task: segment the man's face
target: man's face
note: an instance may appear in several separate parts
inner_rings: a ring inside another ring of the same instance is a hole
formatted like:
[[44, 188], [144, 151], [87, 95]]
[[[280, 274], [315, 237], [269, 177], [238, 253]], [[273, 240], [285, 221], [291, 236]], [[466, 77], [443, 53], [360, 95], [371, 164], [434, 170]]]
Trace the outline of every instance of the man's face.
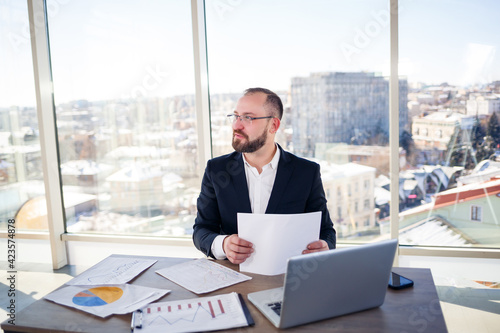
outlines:
[[[271, 119], [254, 119], [251, 124], [246, 124], [239, 119], [232, 124], [233, 134], [232, 145], [235, 151], [243, 153], [252, 153], [263, 147], [267, 141], [269, 128]], [[234, 113], [240, 116], [261, 117], [270, 116], [266, 113], [264, 106], [267, 96], [261, 93], [257, 93], [241, 97], [238, 102]]]

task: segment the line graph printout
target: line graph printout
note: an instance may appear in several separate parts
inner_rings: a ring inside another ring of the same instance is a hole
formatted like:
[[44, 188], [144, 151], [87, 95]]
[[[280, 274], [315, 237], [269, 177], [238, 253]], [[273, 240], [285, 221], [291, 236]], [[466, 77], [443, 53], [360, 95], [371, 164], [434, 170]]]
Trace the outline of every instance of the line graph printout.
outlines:
[[83, 273], [66, 283], [68, 285], [95, 285], [118, 284], [123, 284], [131, 280], [156, 262], [158, 260], [146, 259], [126, 258], [108, 257]]
[[238, 283], [252, 279], [249, 276], [242, 274], [231, 269], [216, 263], [214, 261], [202, 258], [188, 261], [158, 270], [156, 273], [189, 290], [197, 294], [206, 293]]
[[208, 297], [204, 297], [185, 300], [155, 303], [142, 308], [142, 313], [135, 323], [134, 332], [146, 333], [167, 332], [187, 332], [208, 331], [247, 326], [249, 325], [237, 293], [233, 292], [232, 293]]

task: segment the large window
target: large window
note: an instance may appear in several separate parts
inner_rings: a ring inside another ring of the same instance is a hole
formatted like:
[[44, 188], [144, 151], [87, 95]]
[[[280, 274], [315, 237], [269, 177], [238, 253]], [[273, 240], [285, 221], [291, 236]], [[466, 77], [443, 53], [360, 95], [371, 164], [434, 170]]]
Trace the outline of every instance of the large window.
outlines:
[[[498, 125], [500, 93], [500, 40], [496, 32], [500, 29], [498, 15], [500, 4], [496, 1], [474, 1], [458, 0], [453, 2], [424, 0], [420, 1], [400, 1], [399, 24], [400, 74], [405, 75], [408, 81], [408, 104], [411, 129], [400, 141], [405, 150], [401, 165], [402, 169], [400, 185], [400, 213], [401, 244], [418, 245], [480, 247], [500, 247], [500, 185], [498, 177], [500, 173], [500, 129]], [[450, 4], [454, 14], [450, 16]]]
[[[498, 36], [500, 3], [491, 0], [421, 1], [401, 0], [398, 7], [399, 83], [399, 118], [389, 112], [390, 44], [390, 0], [299, 0], [205, 1], [206, 27], [197, 16], [195, 24], [206, 28], [206, 47], [202, 40], [194, 49], [191, 4], [197, 1], [141, 0], [97, 0], [75, 1], [47, 0], [47, 15], [54, 94], [57, 137], [66, 228], [69, 233], [99, 233], [114, 235], [190, 236], [196, 213], [196, 202], [205, 161], [199, 161], [199, 135], [209, 129], [196, 121], [209, 113], [213, 157], [231, 152], [231, 127], [225, 120], [246, 88], [261, 86], [276, 91], [285, 103], [285, 114], [276, 140], [286, 150], [319, 163], [330, 213], [340, 241], [374, 241], [391, 237], [390, 224], [398, 220], [389, 214], [399, 209], [400, 244], [408, 245], [500, 248], [500, 65]], [[0, 7], [0, 229], [11, 218], [17, 219], [19, 229], [48, 230], [33, 76], [27, 8], [25, 1], [3, 0]], [[389, 118], [399, 124], [399, 187], [391, 190], [390, 161]], [[193, 51], [208, 59], [208, 72], [195, 73]], [[207, 75], [210, 103], [202, 99]], [[202, 94], [195, 94], [195, 76], [200, 79]], [[196, 110], [195, 105], [209, 105], [210, 109]]]
[[195, 113], [193, 55], [190, 2], [154, 0], [144, 1], [72, 1], [58, 6], [58, 12], [48, 16], [61, 173], [68, 232], [87, 232], [181, 236], [191, 233], [196, 211], [196, 200], [200, 186]]
[[0, 228], [6, 229], [8, 219], [15, 219], [17, 230], [39, 231], [48, 229], [47, 215], [41, 158], [41, 154], [35, 96], [33, 70], [27, 5], [25, 1], [8, 0], [0, 2], [0, 152]]
[[[207, 0], [206, 5], [207, 37], [210, 80], [213, 150], [215, 156], [231, 151], [231, 126], [224, 122], [225, 115], [233, 112], [237, 100], [246, 88], [263, 87], [278, 92], [285, 105], [285, 112], [280, 131], [277, 136], [278, 143], [287, 150], [320, 163], [323, 182], [327, 196], [329, 210], [340, 240], [373, 240], [388, 236], [388, 230], [381, 230], [378, 224], [374, 197], [376, 180], [380, 177], [387, 179], [389, 171], [389, 15], [388, 1], [250, 1], [226, 2]], [[406, 94], [401, 94], [402, 105], [406, 105]], [[402, 91], [406, 92], [406, 81], [401, 81]]]

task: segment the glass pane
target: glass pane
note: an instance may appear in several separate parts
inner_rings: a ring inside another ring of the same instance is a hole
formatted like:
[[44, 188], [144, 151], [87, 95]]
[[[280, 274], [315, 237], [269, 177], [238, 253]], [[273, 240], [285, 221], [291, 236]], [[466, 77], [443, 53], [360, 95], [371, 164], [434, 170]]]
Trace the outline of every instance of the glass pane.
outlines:
[[[236, 102], [246, 88], [261, 87], [271, 89], [280, 95], [285, 105], [285, 111], [276, 140], [284, 149], [320, 163], [322, 178], [328, 202], [328, 206], [339, 240], [370, 241], [389, 237], [389, 227], [378, 222], [386, 212], [389, 194], [383, 187], [389, 175], [389, 14], [388, 1], [298, 1], [238, 1], [226, 2], [206, 0], [208, 53], [210, 71], [211, 113], [213, 147], [215, 156], [233, 151], [231, 147], [232, 128], [225, 121], [225, 115], [233, 112]], [[401, 113], [406, 113], [406, 80], [401, 80]], [[407, 118], [402, 116], [400, 126], [405, 129]]]
[[68, 232], [87, 232], [183, 236], [191, 233], [200, 185], [198, 166], [195, 115], [193, 58], [190, 2], [157, 0], [145, 1], [95, 1], [72, 1], [59, 6], [49, 18], [49, 25], [61, 170]]
[[500, 128], [498, 124], [500, 113], [500, 59], [499, 54], [500, 40], [496, 32], [500, 27], [498, 16], [500, 3], [486, 0], [476, 1], [457, 0], [452, 3], [454, 15], [450, 15], [450, 2], [425, 0], [421, 1], [400, 1], [399, 45], [400, 49], [400, 73], [408, 78], [408, 104], [411, 129], [402, 136], [401, 145], [405, 151], [400, 178], [400, 244], [472, 247], [500, 247], [500, 163]]
[[33, 67], [29, 29], [27, 3], [23, 1], [6, 0], [0, 3], [0, 81], [0, 229], [6, 229], [8, 219], [15, 219], [16, 230], [48, 230], [47, 213], [43, 177], [34, 85]]

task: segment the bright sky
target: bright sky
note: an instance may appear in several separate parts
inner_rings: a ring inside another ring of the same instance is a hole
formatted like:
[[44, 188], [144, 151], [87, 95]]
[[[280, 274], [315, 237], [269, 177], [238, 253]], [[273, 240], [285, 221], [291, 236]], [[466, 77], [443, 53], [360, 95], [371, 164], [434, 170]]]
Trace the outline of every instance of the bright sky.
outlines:
[[[263, 86], [276, 90], [287, 89], [293, 76], [306, 76], [313, 72], [336, 71], [370, 71], [389, 76], [389, 0], [207, 0], [207, 33], [210, 85], [211, 93], [240, 92], [250, 86]], [[147, 1], [114, 1], [92, 0], [49, 0], [49, 28], [56, 103], [79, 99], [93, 100], [140, 96], [168, 96], [194, 92], [194, 80], [190, 1], [151, 0]], [[500, 0], [401, 0], [399, 41], [400, 75], [406, 75], [409, 81], [436, 84], [446, 82], [457, 85], [482, 84], [500, 79], [499, 30]], [[27, 16], [26, 1], [0, 0], [0, 107], [12, 105], [34, 105], [33, 79]]]

